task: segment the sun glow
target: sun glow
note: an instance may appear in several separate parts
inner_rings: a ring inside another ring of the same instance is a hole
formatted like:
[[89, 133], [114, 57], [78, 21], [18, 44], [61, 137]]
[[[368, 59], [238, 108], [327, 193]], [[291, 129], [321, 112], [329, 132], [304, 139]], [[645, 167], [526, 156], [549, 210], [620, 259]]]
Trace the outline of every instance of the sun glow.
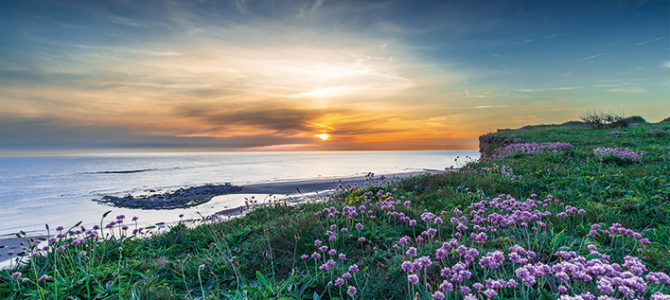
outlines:
[[326, 133], [321, 133], [323, 134], [315, 134], [317, 135], [314, 135], [323, 141], [325, 141], [329, 139], [330, 135]]

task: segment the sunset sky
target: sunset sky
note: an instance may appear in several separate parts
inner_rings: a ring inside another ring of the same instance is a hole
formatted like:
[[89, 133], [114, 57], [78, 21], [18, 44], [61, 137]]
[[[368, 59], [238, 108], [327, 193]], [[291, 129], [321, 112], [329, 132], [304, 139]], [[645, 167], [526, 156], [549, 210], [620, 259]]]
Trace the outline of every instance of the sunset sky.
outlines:
[[4, 153], [43, 151], [160, 150], [374, 150], [417, 149], [476, 149], [478, 135], [497, 129], [573, 120], [592, 109], [642, 117], [655, 122], [670, 116], [670, 1], [346, 1], [338, 0], [294, 1], [248, 0], [214, 1], [4, 1], [0, 2], [0, 146]]

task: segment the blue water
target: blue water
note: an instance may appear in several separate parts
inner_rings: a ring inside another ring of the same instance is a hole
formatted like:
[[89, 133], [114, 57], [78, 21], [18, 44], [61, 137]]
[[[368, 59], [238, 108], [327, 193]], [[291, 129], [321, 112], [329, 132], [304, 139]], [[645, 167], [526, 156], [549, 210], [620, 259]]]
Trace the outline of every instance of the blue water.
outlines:
[[[223, 200], [209, 202], [193, 208], [172, 210], [136, 210], [116, 208], [90, 201], [106, 195], [147, 194], [150, 190], [163, 191], [209, 183], [230, 183], [239, 185], [265, 182], [354, 176], [374, 172], [378, 175], [423, 170], [443, 170], [447, 167], [463, 165], [465, 155], [476, 159], [479, 154], [475, 151], [382, 151], [378, 152], [255, 152], [139, 154], [43, 157], [0, 157], [0, 236], [23, 230], [33, 232], [43, 230], [45, 222], [54, 227], [71, 225], [81, 220], [86, 225], [98, 224], [104, 211], [113, 210], [112, 215], [138, 216], [143, 224], [165, 221], [174, 221], [180, 213], [195, 217], [197, 212], [208, 214], [230, 207], [234, 201], [250, 195], [230, 195]], [[460, 162], [454, 162], [457, 156], [461, 157]]]

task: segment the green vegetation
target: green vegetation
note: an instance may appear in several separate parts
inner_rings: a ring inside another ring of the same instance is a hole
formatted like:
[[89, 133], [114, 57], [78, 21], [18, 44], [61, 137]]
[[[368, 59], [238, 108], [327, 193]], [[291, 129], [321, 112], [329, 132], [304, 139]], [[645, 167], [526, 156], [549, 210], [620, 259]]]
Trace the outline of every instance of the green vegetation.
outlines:
[[[463, 299], [509, 298], [555, 299], [569, 295], [608, 295], [619, 298], [643, 297], [661, 299], [670, 289], [663, 276], [670, 270], [670, 124], [666, 122], [613, 129], [595, 129], [583, 126], [497, 132], [489, 135], [510, 145], [496, 155], [443, 174], [418, 176], [393, 184], [378, 179], [366, 188], [342, 187], [337, 195], [323, 202], [292, 206], [277, 203], [259, 206], [241, 219], [189, 228], [181, 224], [160, 235], [141, 240], [123, 229], [123, 221], [102, 231], [74, 228], [42, 253], [11, 269], [0, 271], [0, 297], [10, 299], [33, 298], [119, 298], [123, 299], [218, 298], [340, 298], [383, 299], [434, 298]], [[99, 239], [111, 230], [120, 232], [124, 237]], [[611, 282], [626, 277], [630, 282]], [[27, 256], [39, 250], [27, 249]]]

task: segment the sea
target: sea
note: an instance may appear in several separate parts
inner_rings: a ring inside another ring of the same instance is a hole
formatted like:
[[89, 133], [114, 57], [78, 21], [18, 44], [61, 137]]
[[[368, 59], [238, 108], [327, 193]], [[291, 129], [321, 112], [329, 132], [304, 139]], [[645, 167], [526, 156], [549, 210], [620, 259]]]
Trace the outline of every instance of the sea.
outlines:
[[260, 198], [265, 195], [235, 194], [216, 197], [210, 201], [190, 208], [166, 210], [147, 210], [118, 208], [92, 201], [106, 195], [123, 196], [173, 191], [180, 188], [211, 184], [231, 183], [235, 185], [320, 179], [329, 179], [362, 176], [370, 172], [380, 175], [429, 170], [443, 170], [449, 167], [460, 167], [468, 161], [478, 159], [478, 151], [323, 151], [319, 152], [228, 152], [206, 153], [152, 153], [58, 156], [0, 156], [0, 237], [12, 235], [22, 230], [30, 234], [45, 234], [45, 223], [52, 228], [59, 226], [69, 227], [80, 221], [88, 228], [99, 223], [104, 212], [111, 210], [108, 220], [122, 214], [129, 219], [137, 215], [139, 227], [164, 222], [168, 223], [180, 221], [179, 215], [184, 214], [184, 218], [196, 218], [243, 205], [244, 201], [252, 197]]

